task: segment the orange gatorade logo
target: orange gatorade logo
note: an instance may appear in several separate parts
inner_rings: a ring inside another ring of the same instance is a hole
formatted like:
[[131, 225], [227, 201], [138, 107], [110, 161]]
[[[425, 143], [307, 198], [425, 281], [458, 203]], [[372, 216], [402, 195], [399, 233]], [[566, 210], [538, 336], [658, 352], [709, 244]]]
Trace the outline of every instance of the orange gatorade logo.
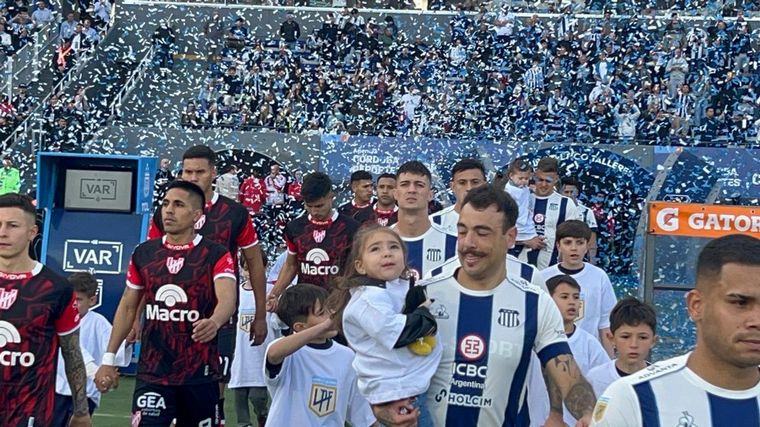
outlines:
[[760, 238], [760, 208], [736, 206], [673, 203], [667, 202], [655, 202], [649, 204], [649, 233], [654, 234], [714, 238], [732, 234], [746, 234]]

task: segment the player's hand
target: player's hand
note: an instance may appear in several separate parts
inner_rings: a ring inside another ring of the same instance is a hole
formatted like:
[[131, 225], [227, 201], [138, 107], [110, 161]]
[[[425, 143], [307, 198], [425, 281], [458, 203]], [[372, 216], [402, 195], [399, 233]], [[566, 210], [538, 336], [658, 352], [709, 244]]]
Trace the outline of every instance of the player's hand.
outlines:
[[113, 366], [101, 365], [97, 371], [94, 378], [94, 382], [97, 388], [101, 393], [105, 393], [118, 386], [118, 373], [117, 369]]
[[550, 412], [549, 416], [545, 422], [542, 427], [568, 427], [566, 423], [564, 422], [562, 414], [554, 412]]
[[89, 415], [75, 415], [71, 418], [69, 426], [74, 427], [91, 427], [92, 425], [91, 419]]
[[255, 317], [249, 329], [249, 338], [252, 346], [256, 346], [261, 345], [264, 341], [266, 337], [268, 332], [266, 318], [265, 316], [255, 316]]
[[331, 317], [317, 325], [321, 333], [319, 337], [321, 339], [330, 339], [334, 337], [338, 334], [338, 328], [334, 319], [335, 318]]
[[218, 331], [220, 327], [216, 322], [209, 318], [201, 319], [197, 321], [193, 324], [193, 328], [192, 339], [197, 342], [206, 343], [212, 340], [216, 336]]
[[536, 236], [526, 241], [524, 241], [524, 245], [527, 246], [531, 249], [536, 250], [540, 250], [545, 248], [546, 246], [545, 240], [543, 236]]
[[590, 427], [592, 423], [592, 416], [591, 414], [587, 414], [577, 421], [575, 426], [578, 427]]
[[273, 293], [270, 293], [267, 297], [266, 304], [266, 308], [267, 312], [272, 312], [272, 313], [276, 311], [278, 306], [278, 299], [279, 297]]
[[417, 426], [417, 419], [420, 415], [420, 411], [414, 407], [412, 398], [399, 400], [377, 405], [371, 405], [375, 416], [384, 426], [399, 427], [413, 427]]

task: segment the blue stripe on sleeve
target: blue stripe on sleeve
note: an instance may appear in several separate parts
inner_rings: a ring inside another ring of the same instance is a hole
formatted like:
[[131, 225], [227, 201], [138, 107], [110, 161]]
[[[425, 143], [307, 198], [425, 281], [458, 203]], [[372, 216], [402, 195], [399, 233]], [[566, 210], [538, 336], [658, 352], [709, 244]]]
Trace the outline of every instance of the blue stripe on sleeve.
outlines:
[[520, 277], [524, 279], [529, 282], [532, 282], [534, 272], [534, 268], [528, 264], [522, 263], [521, 262], [521, 266]]
[[641, 411], [642, 427], [660, 427], [659, 413], [655, 396], [651, 386], [651, 382], [646, 382], [640, 383], [633, 386], [634, 390], [638, 397], [640, 410]]
[[541, 351], [536, 354], [540, 360], [543, 367], [552, 359], [560, 355], [567, 354], [572, 354], [571, 350], [567, 342], [558, 342], [545, 346]]

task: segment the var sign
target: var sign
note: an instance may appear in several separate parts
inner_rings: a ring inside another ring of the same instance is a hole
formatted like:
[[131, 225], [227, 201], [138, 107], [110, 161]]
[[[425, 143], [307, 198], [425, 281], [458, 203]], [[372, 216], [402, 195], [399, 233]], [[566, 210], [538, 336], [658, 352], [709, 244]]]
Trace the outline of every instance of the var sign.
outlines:
[[80, 182], [80, 198], [85, 199], [90, 199], [98, 201], [103, 200], [116, 200], [117, 181], [112, 179], [99, 179], [83, 178]]
[[95, 273], [110, 274], [120, 274], [122, 269], [122, 261], [123, 243], [111, 241], [87, 240], [83, 240], [67, 239], [64, 244], [64, 251], [63, 268], [65, 272], [87, 271]]

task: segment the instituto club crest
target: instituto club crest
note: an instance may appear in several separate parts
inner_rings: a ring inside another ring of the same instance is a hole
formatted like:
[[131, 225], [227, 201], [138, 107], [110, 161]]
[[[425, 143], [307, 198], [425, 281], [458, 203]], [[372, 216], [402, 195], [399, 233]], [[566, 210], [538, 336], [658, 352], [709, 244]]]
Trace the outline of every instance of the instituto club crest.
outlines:
[[5, 310], [9, 309], [13, 304], [17, 298], [18, 290], [14, 289], [10, 290], [0, 289], [0, 309]]
[[314, 230], [313, 232], [313, 236], [314, 240], [318, 243], [321, 243], [324, 239], [326, 234], [326, 230]]
[[184, 264], [184, 258], [178, 258], [171, 257], [167, 258], [166, 263], [167, 268], [171, 274], [176, 274], [180, 271]]

